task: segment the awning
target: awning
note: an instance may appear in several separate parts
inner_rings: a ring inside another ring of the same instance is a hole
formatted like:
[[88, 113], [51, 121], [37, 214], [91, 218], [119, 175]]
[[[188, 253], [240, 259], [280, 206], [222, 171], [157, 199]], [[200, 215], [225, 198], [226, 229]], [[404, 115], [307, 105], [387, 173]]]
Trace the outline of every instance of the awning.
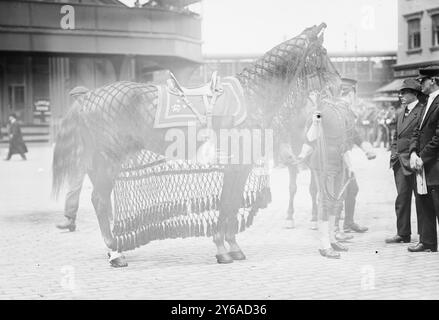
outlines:
[[402, 85], [404, 79], [396, 79], [375, 91], [377, 92], [375, 93], [393, 92], [398, 92], [400, 89]]
[[373, 101], [376, 102], [398, 102], [399, 100], [400, 99], [396, 96], [379, 96], [381, 97], [377, 97], [373, 98]]

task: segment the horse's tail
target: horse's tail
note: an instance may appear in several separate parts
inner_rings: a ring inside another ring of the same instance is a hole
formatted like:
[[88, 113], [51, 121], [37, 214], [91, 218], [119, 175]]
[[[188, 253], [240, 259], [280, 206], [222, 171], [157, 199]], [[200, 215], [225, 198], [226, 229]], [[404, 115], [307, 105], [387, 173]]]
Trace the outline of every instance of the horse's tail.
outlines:
[[60, 191], [66, 182], [76, 177], [80, 174], [85, 162], [85, 151], [84, 142], [81, 133], [81, 123], [78, 110], [79, 104], [75, 103], [66, 114], [59, 127], [55, 142], [52, 166], [52, 196], [56, 198], [58, 197]]

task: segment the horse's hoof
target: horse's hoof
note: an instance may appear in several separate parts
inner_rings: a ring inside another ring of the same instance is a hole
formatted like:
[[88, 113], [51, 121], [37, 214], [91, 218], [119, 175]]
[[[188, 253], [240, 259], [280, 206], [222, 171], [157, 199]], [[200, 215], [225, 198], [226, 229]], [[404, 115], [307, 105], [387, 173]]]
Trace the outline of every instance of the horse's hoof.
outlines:
[[109, 253], [108, 252], [109, 261], [110, 265], [115, 268], [126, 267], [128, 266], [128, 264], [124, 255], [122, 254], [117, 254], [119, 253], [114, 254], [114, 258], [112, 260], [111, 258], [113, 255]]
[[218, 263], [221, 264], [226, 264], [234, 262], [232, 256], [228, 253], [223, 253], [225, 254], [217, 254], [216, 257]]
[[289, 229], [294, 229], [295, 227], [295, 223], [294, 219], [290, 219], [286, 220], [286, 228]]
[[245, 260], [246, 258], [246, 257], [242, 251], [240, 250], [241, 251], [229, 252], [229, 254], [232, 258], [234, 260]]
[[126, 267], [128, 266], [128, 263], [121, 257], [114, 259], [110, 261], [110, 265], [113, 267], [117, 268]]

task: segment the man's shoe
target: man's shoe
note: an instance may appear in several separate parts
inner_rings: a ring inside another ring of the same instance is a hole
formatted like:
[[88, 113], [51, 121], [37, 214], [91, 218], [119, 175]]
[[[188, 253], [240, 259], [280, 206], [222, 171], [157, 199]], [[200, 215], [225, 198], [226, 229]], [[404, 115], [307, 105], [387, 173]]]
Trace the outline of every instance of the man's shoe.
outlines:
[[411, 239], [411, 237], [409, 236], [403, 236], [395, 235], [395, 236], [388, 238], [385, 239], [385, 243], [410, 243]]
[[335, 239], [338, 241], [343, 242], [351, 240], [354, 238], [352, 235], [349, 235], [342, 232], [336, 232], [335, 235]]
[[311, 221], [311, 224], [310, 229], [313, 230], [318, 230], [318, 228], [317, 221]]
[[71, 232], [75, 231], [76, 227], [75, 220], [70, 218], [65, 218], [67, 219], [63, 222], [56, 225], [57, 228], [62, 229], [67, 229]]
[[319, 249], [320, 254], [324, 257], [330, 258], [333, 259], [338, 259], [340, 258], [340, 254], [332, 249], [333, 248], [328, 248], [326, 249]]
[[408, 247], [408, 251], [413, 252], [437, 252], [437, 245], [427, 245], [420, 242], [415, 245], [411, 246]]
[[355, 223], [353, 223], [349, 225], [344, 227], [344, 232], [348, 233], [355, 232], [359, 233], [363, 233], [369, 230], [367, 229], [369, 228], [361, 226]]
[[338, 242], [333, 242], [332, 241], [331, 246], [335, 251], [344, 251], [344, 252], [348, 251], [348, 248], [340, 243]]

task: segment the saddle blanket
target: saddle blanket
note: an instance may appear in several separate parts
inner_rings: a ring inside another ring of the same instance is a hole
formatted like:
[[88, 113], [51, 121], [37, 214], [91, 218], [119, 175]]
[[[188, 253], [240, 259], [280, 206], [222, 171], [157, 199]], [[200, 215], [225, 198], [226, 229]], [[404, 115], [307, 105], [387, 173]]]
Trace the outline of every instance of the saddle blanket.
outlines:
[[[191, 109], [180, 97], [170, 92], [166, 85], [157, 85], [158, 93], [158, 103], [154, 125], [155, 128], [167, 128], [183, 126], [187, 126], [190, 124], [200, 125], [200, 121]], [[225, 77], [221, 79], [221, 84], [224, 91], [217, 99], [212, 111], [212, 116], [233, 116], [233, 126], [239, 125], [246, 119], [247, 113], [243, 89], [237, 78], [233, 77]], [[194, 96], [190, 95], [186, 97], [192, 105], [201, 115], [206, 115], [206, 107], [210, 102], [213, 97], [203, 96]]]

